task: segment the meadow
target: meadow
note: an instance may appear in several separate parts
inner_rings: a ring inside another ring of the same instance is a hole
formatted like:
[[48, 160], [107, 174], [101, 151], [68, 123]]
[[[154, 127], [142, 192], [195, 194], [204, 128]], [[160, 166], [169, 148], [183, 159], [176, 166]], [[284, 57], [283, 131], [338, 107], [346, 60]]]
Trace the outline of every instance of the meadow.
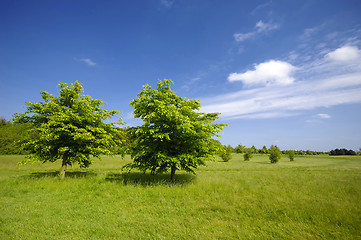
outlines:
[[248, 162], [243, 161], [243, 154], [233, 154], [233, 158], [228, 162], [223, 162], [219, 159], [199, 168], [194, 175], [179, 170], [176, 174], [176, 184], [171, 183], [169, 174], [156, 175], [144, 174], [137, 172], [124, 173], [120, 171], [121, 166], [130, 161], [129, 155], [123, 160], [119, 157], [104, 157], [85, 170], [75, 166], [69, 167], [65, 180], [59, 180], [58, 175], [61, 163], [31, 164], [17, 167], [16, 163], [22, 160], [24, 156], [0, 156], [0, 239], [361, 239], [361, 156], [347, 156], [331, 157], [326, 155], [316, 156], [296, 156], [295, 162], [291, 162], [284, 155], [278, 164], [270, 164], [267, 155], [256, 155]]

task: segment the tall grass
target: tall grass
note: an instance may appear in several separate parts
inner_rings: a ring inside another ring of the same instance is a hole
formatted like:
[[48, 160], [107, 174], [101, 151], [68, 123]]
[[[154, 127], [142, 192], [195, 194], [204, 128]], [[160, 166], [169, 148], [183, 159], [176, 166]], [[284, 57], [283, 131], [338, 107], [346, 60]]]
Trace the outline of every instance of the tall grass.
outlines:
[[127, 156], [124, 161], [119, 157], [106, 157], [85, 170], [74, 166], [68, 172], [65, 180], [59, 180], [57, 174], [61, 163], [38, 165], [15, 166], [22, 157], [16, 156], [0, 156], [0, 239], [361, 239], [361, 190], [361, 157], [331, 157], [327, 156], [305, 157], [296, 157], [295, 162], [291, 162], [284, 156], [278, 164], [270, 164], [267, 156], [256, 155], [248, 162], [243, 161], [243, 155], [235, 154], [229, 162], [218, 161], [209, 162], [208, 166], [199, 168], [196, 176], [182, 172], [176, 173], [176, 185], [171, 183], [169, 174], [153, 176], [136, 172], [124, 173], [119, 170], [122, 165], [131, 160]]

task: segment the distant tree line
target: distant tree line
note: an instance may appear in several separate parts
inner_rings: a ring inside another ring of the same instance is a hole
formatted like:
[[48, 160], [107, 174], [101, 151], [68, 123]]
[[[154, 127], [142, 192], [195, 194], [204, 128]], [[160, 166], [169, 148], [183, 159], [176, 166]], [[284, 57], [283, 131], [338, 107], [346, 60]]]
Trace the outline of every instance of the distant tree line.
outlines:
[[329, 155], [333, 156], [340, 155], [356, 155], [358, 154], [354, 151], [350, 149], [351, 150], [348, 150], [344, 148], [340, 149], [337, 149], [331, 150]]
[[[271, 148], [272, 147], [268, 148], [265, 146], [261, 147], [263, 148], [258, 149], [253, 145], [252, 147], [248, 148], [247, 147], [242, 145], [241, 143], [234, 148], [233, 152], [238, 153], [245, 153], [247, 149], [251, 149], [253, 153], [264, 154], [270, 154], [270, 150]], [[295, 155], [315, 155], [328, 154], [328, 152], [324, 152], [307, 150], [291, 150], [293, 151]], [[288, 154], [290, 150], [281, 150], [282, 154]]]
[[29, 135], [29, 131], [27, 131], [31, 128], [31, 124], [15, 124], [11, 121], [7, 121], [5, 118], [1, 117], [0, 120], [0, 154], [27, 154], [28, 152], [24, 149], [20, 147], [19, 146], [18, 142], [23, 142], [27, 140], [32, 138], [36, 138], [36, 136], [34, 135]]
[[[237, 153], [241, 153], [246, 154], [247, 159], [254, 154], [270, 154], [272, 146], [269, 149], [265, 146], [261, 147], [263, 148], [257, 149], [254, 145], [251, 147], [247, 147], [241, 144], [239, 144], [234, 149], [231, 145], [220, 147], [220, 156], [224, 155], [225, 150], [226, 148], [226, 152]], [[292, 156], [296, 155], [300, 156], [305, 155], [320, 155], [324, 154], [335, 155], [361, 155], [361, 148], [358, 152], [352, 151], [354, 150], [340, 149], [334, 149], [336, 150], [332, 150], [329, 152], [316, 151], [306, 150], [282, 150], [281, 153], [285, 155], [287, 155], [292, 151]], [[218, 145], [222, 146], [222, 145], [218, 140], [214, 140], [217, 144]]]

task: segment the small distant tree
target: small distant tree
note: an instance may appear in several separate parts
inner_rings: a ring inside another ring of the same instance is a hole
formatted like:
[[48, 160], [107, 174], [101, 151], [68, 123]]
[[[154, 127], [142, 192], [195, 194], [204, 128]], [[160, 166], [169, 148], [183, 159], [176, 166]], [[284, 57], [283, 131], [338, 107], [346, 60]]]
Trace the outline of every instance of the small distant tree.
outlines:
[[[27, 111], [24, 113], [15, 113], [13, 119], [15, 123], [28, 123], [32, 126], [31, 131], [35, 132], [38, 137], [24, 144], [25, 149], [30, 152], [23, 164], [34, 161], [39, 161], [44, 163], [48, 161], [53, 162], [62, 158], [62, 164], [60, 172], [60, 178], [64, 179], [67, 166], [76, 163], [85, 168], [89, 166], [92, 162], [91, 156], [99, 158], [103, 154], [113, 154], [111, 149], [121, 144], [121, 139], [117, 136], [119, 128], [114, 123], [104, 123], [103, 121], [120, 112], [114, 110], [110, 111], [99, 108], [105, 103], [101, 100], [93, 99], [90, 96], [82, 95], [83, 88], [79, 81], [69, 85], [60, 82], [60, 96], [54, 96], [47, 92], [41, 92], [43, 102], [34, 103], [26, 102]], [[118, 124], [121, 124], [120, 119]]]
[[280, 150], [277, 146], [278, 145], [272, 145], [269, 150], [270, 156], [269, 154], [269, 158], [271, 162], [272, 163], [277, 163], [281, 158], [282, 154]]
[[167, 79], [163, 81], [158, 81], [158, 89], [153, 89], [148, 85], [144, 85], [141, 91], [133, 101], [129, 104], [134, 107], [134, 114], [136, 118], [140, 118], [145, 122], [142, 126], [131, 128], [132, 143], [132, 153], [133, 163], [128, 164], [123, 168], [128, 169], [136, 168], [144, 172], [148, 170], [153, 174], [165, 172], [169, 169], [171, 170], [171, 181], [175, 182], [175, 172], [180, 169], [194, 173], [194, 169], [199, 165], [205, 165], [205, 161], [213, 158], [218, 151], [211, 137], [218, 135], [227, 124], [213, 123], [221, 113], [204, 113], [198, 112], [201, 106], [199, 100], [191, 100], [177, 96], [170, 88], [171, 80]]
[[7, 122], [6, 118], [2, 117], [0, 117], [0, 127], [3, 126], [4, 126], [8, 123]]
[[294, 161], [295, 156], [295, 152], [292, 150], [288, 150], [290, 151], [287, 151], [288, 156], [290, 160], [290, 161]]
[[257, 149], [253, 144], [252, 147], [251, 146], [253, 153], [257, 153]]
[[232, 155], [233, 149], [230, 145], [226, 146], [223, 146], [223, 147], [220, 153], [220, 156], [224, 162], [227, 162], [232, 159]]
[[262, 146], [264, 147], [261, 149], [260, 148], [258, 152], [262, 154], [267, 154], [268, 152], [268, 150], [266, 146]]
[[244, 153], [245, 149], [246, 148], [242, 145], [240, 144], [234, 149], [236, 153]]
[[253, 156], [253, 151], [255, 151], [251, 148], [246, 148], [248, 149], [245, 149], [244, 157], [244, 161], [249, 161]]

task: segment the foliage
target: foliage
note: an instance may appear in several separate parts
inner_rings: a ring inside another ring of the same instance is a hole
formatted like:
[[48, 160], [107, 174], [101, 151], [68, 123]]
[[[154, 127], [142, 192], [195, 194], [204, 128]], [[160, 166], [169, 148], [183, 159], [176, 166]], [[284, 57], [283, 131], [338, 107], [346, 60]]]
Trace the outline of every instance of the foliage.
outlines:
[[131, 134], [133, 143], [132, 148], [132, 155], [134, 162], [129, 164], [124, 167], [129, 169], [136, 168], [144, 172], [149, 169], [152, 174], [164, 172], [171, 168], [171, 178], [174, 182], [174, 175], [176, 170], [180, 169], [194, 173], [194, 169], [199, 165], [204, 165], [206, 160], [213, 158], [217, 150], [211, 140], [211, 136], [217, 136], [226, 125], [212, 122], [218, 119], [219, 113], [199, 113], [200, 105], [199, 100], [191, 100], [177, 96], [170, 88], [172, 81], [170, 79], [162, 81], [158, 81], [157, 90], [151, 89], [150, 85], [144, 85], [142, 90], [130, 104], [134, 107], [134, 117], [143, 119], [144, 123], [142, 126], [131, 128]]
[[39, 137], [30, 141], [25, 142], [23, 147], [30, 152], [28, 160], [23, 162], [40, 161], [44, 163], [48, 161], [53, 162], [58, 159], [62, 159], [62, 169], [60, 173], [61, 178], [64, 178], [67, 165], [71, 165], [76, 162], [82, 167], [88, 167], [92, 162], [90, 155], [94, 156], [98, 158], [103, 154], [113, 154], [110, 148], [121, 145], [121, 140], [117, 135], [120, 129], [112, 123], [107, 124], [102, 122], [120, 112], [114, 110], [110, 111], [99, 108], [105, 103], [101, 100], [93, 99], [89, 96], [80, 94], [84, 90], [80, 82], [68, 85], [63, 83], [59, 83], [60, 89], [60, 96], [54, 96], [47, 92], [41, 92], [43, 102], [34, 103], [26, 102], [27, 111], [24, 113], [18, 113], [14, 114], [14, 123], [28, 123], [32, 125], [31, 132], [36, 133]]
[[26, 154], [27, 152], [21, 146], [20, 142], [28, 141], [29, 140], [37, 138], [34, 134], [30, 135], [28, 130], [31, 128], [31, 124], [13, 124], [12, 122], [8, 121], [4, 121], [0, 126], [0, 154]]
[[268, 152], [268, 150], [266, 146], [263, 146], [263, 148], [258, 150], [258, 153], [265, 154], [269, 153]]
[[269, 150], [270, 156], [269, 154], [269, 158], [271, 162], [272, 163], [277, 163], [281, 158], [282, 154], [280, 150], [277, 146], [278, 145], [272, 145]]
[[242, 145], [240, 144], [234, 149], [236, 153], [244, 153], [245, 149], [246, 148]]
[[7, 120], [3, 117], [0, 117], [0, 127], [6, 125], [7, 124]]
[[248, 148], [246, 149], [245, 150], [244, 157], [244, 161], [249, 161], [253, 156], [253, 154], [254, 150], [252, 148]]
[[251, 148], [253, 153], [257, 153], [257, 149], [253, 144]]
[[232, 159], [232, 155], [233, 149], [230, 145], [226, 146], [223, 146], [222, 150], [220, 152], [220, 156], [224, 162], [227, 162]]
[[295, 152], [292, 150], [288, 150], [287, 153], [290, 160], [290, 161], [294, 161], [295, 156]]
[[351, 150], [348, 150], [344, 148], [340, 149], [335, 149], [330, 151], [330, 155], [357, 155], [356, 152], [350, 149]]

